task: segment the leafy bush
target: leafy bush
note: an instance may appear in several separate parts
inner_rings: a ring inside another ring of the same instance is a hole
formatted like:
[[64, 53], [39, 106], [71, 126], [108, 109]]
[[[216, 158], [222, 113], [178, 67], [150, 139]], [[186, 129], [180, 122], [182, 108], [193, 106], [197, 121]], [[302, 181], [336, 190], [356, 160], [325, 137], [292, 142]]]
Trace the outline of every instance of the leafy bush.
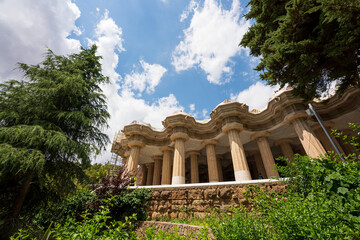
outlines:
[[45, 228], [47, 228], [51, 222], [63, 222], [69, 217], [73, 217], [76, 219], [80, 219], [81, 217], [80, 215], [87, 210], [88, 206], [88, 202], [92, 200], [95, 196], [95, 194], [88, 190], [79, 190], [76, 194], [72, 196], [67, 198], [67, 199], [60, 203], [55, 204], [51, 204], [47, 209], [42, 209], [34, 218], [33, 223]]
[[[134, 229], [134, 225], [132, 222], [137, 219], [135, 214], [129, 217], [126, 217], [124, 222], [113, 220], [110, 215], [110, 211], [108, 207], [101, 206], [99, 211], [92, 215], [87, 212], [81, 215], [83, 221], [79, 222], [74, 217], [70, 217], [62, 224], [58, 223], [50, 232], [51, 237], [58, 239], [119, 239], [137, 239]], [[31, 232], [22, 230], [20, 230], [10, 239], [14, 239], [12, 240], [29, 239], [31, 236]]]
[[146, 203], [150, 199], [151, 195], [151, 189], [145, 189], [139, 188], [132, 191], [128, 190], [119, 195], [114, 196], [112, 200], [113, 207], [111, 209], [111, 214], [115, 219], [120, 220], [124, 218], [124, 216], [128, 216], [135, 213], [138, 220], [147, 220], [147, 213], [145, 209]]

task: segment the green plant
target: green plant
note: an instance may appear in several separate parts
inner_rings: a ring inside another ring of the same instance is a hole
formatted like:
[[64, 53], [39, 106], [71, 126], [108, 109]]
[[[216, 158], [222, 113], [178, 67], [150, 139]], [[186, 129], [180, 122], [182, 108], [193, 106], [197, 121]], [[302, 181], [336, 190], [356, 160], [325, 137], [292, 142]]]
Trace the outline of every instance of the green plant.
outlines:
[[[125, 217], [124, 221], [116, 221], [111, 218], [109, 208], [105, 206], [101, 206], [99, 211], [93, 215], [87, 212], [83, 213], [81, 216], [83, 220], [79, 221], [73, 217], [69, 217], [65, 222], [61, 224], [59, 223], [55, 225], [53, 229], [51, 229], [51, 237], [57, 239], [85, 239], [83, 240], [92, 239], [137, 239], [134, 229], [134, 225], [133, 222], [136, 221], [136, 213], [129, 217]], [[28, 239], [32, 236], [28, 231], [20, 230], [10, 239]]]

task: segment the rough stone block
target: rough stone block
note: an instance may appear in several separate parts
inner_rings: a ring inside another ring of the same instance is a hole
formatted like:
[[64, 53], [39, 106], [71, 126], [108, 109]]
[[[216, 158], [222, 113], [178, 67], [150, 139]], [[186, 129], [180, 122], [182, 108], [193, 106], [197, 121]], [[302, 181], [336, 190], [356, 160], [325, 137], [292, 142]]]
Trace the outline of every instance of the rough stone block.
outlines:
[[190, 190], [188, 193], [188, 199], [203, 199], [203, 191], [201, 189], [197, 189], [195, 190]]
[[188, 216], [188, 214], [184, 212], [180, 212], [179, 214], [178, 212], [178, 218], [181, 219], [186, 219]]
[[217, 190], [215, 189], [207, 189], [204, 191], [205, 199], [213, 199], [217, 197]]
[[153, 199], [157, 199], [160, 198], [160, 192], [158, 191], [153, 191], [152, 193], [152, 197]]
[[172, 191], [172, 195], [171, 198], [174, 199], [187, 199], [187, 191], [185, 190], [181, 190], [183, 191]]
[[225, 199], [230, 199], [232, 196], [232, 190], [227, 188], [223, 188], [225, 189], [220, 189], [219, 194], [220, 198]]
[[195, 218], [197, 218], [202, 219], [206, 217], [206, 213], [200, 212], [194, 212], [193, 214]]
[[170, 218], [173, 219], [177, 218], [178, 217], [178, 213], [176, 212], [171, 212], [170, 214]]
[[152, 217], [150, 217], [154, 220], [156, 220], [160, 219], [161, 215], [161, 214], [157, 212], [153, 212], [152, 215]]
[[171, 196], [171, 191], [162, 191], [161, 194], [160, 198], [161, 196], [161, 199], [169, 199]]

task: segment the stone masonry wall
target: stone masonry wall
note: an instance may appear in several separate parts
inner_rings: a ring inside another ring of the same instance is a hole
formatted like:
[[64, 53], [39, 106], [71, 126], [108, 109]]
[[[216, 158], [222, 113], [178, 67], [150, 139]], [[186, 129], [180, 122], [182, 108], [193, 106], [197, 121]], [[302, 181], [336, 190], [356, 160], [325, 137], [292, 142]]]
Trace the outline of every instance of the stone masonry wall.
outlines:
[[[202, 218], [213, 209], [218, 209], [225, 210], [230, 207], [237, 207], [243, 205], [249, 208], [249, 204], [243, 195], [246, 190], [246, 186], [250, 184], [234, 184], [228, 185], [199, 186], [179, 187], [153, 188], [152, 196], [147, 205], [148, 220], [160, 220], [163, 218], [168, 218], [172, 219], [176, 218], [185, 219], [191, 214], [196, 217]], [[253, 185], [257, 185], [262, 189], [267, 188], [269, 192], [273, 191], [280, 192], [287, 186], [285, 184], [278, 181], [269, 181], [267, 182], [262, 182], [250, 183]]]

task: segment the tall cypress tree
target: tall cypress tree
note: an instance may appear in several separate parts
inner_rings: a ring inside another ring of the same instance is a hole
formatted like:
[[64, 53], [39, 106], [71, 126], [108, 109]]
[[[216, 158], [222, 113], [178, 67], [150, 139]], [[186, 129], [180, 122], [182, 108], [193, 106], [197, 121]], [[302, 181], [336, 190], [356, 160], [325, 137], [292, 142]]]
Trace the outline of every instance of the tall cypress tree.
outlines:
[[47, 51], [42, 62], [37, 65], [18, 64], [19, 69], [24, 72], [24, 81], [11, 80], [0, 85], [0, 200], [13, 199], [9, 205], [4, 204], [2, 211], [9, 209], [8, 213], [11, 218], [17, 218], [23, 205], [30, 206], [51, 196], [58, 198], [63, 196], [74, 187], [73, 179], [84, 177], [82, 169], [90, 164], [91, 157], [99, 153], [109, 141], [108, 136], [101, 131], [107, 126], [108, 113], [105, 98], [99, 85], [109, 82], [107, 78], [101, 72], [100, 56], [96, 56], [96, 45], [88, 49], [81, 49], [80, 53], [63, 56], [55, 55], [51, 50]]

